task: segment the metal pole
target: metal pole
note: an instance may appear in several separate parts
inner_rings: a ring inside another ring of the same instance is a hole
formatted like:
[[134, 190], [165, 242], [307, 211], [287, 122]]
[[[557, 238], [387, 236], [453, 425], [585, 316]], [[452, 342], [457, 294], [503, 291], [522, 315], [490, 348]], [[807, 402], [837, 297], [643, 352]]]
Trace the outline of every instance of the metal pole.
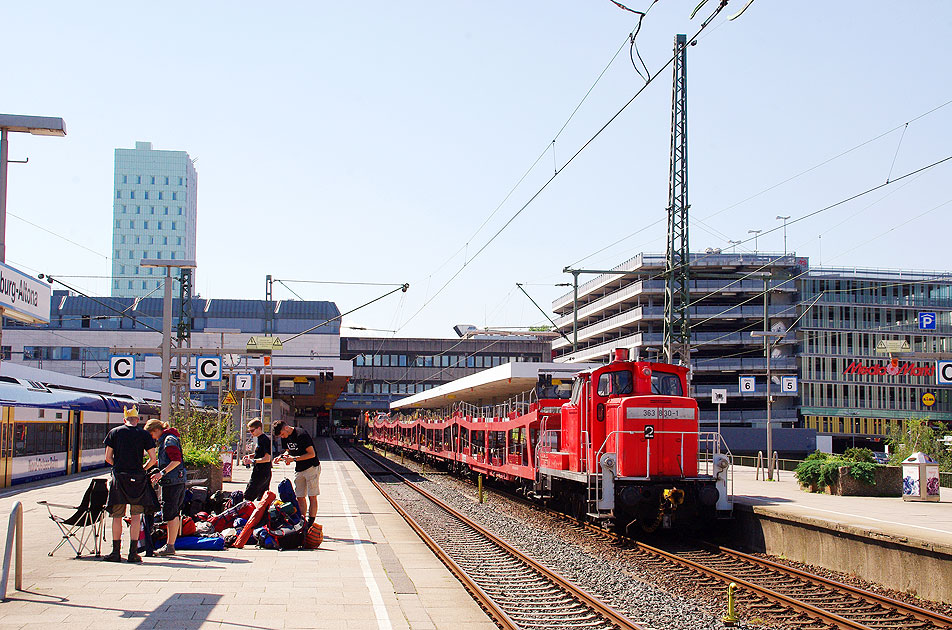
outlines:
[[573, 353], [577, 352], [578, 346], [578, 272], [573, 271], [573, 349]]
[[771, 407], [771, 366], [770, 357], [771, 351], [769, 339], [765, 337], [767, 341], [767, 355], [766, 362], [767, 384], [767, 430], [768, 480], [773, 481], [774, 465], [774, 460], [771, 454], [773, 453], [772, 442]]
[[721, 423], [721, 403], [717, 403], [717, 421], [718, 443], [718, 451], [720, 445]]
[[786, 230], [787, 220], [788, 219], [784, 218], [783, 222], [783, 226], [784, 248], [784, 256], [786, 256], [787, 252], [787, 235]]
[[766, 363], [766, 405], [767, 417], [766, 436], [767, 442], [766, 449], [768, 460], [768, 479], [773, 481], [773, 469], [770, 456], [772, 449], [771, 406], [770, 388], [771, 384], [770, 357], [770, 340], [768, 336], [768, 327], [769, 305], [768, 301], [769, 291], [769, 279], [766, 275], [764, 278], [764, 344]]
[[162, 364], [162, 383], [161, 420], [167, 423], [171, 421], [170, 415], [171, 377], [171, 339], [172, 317], [172, 267], [166, 267], [166, 273], [164, 290], [163, 319]]
[[5, 262], [5, 243], [6, 213], [7, 191], [8, 151], [8, 130], [5, 128], [0, 129], [0, 262]]
[[[0, 130], [0, 262], [5, 263], [5, 245], [6, 215], [7, 185], [8, 157], [8, 131], [5, 127]], [[0, 318], [0, 347], [2, 347], [2, 318]], [[0, 361], [2, 361], [2, 351], [0, 351]]]

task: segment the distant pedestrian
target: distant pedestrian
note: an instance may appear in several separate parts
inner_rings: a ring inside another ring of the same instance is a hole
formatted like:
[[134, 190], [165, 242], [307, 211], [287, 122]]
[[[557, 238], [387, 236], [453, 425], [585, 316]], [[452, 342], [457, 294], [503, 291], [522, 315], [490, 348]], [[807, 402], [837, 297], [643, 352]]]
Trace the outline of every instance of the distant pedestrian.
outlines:
[[320, 493], [319, 484], [321, 469], [312, 438], [305, 430], [289, 425], [285, 422], [279, 420], [273, 424], [273, 434], [279, 436], [287, 449], [281, 457], [286, 463], [295, 462], [294, 486], [301, 513], [307, 515], [307, 527], [309, 528], [315, 521], [318, 506], [317, 499]]
[[158, 444], [158, 472], [152, 475], [151, 482], [160, 484], [161, 492], [162, 518], [166, 524], [167, 541], [165, 546], [155, 551], [155, 556], [175, 556], [175, 542], [180, 531], [181, 521], [181, 512], [184, 502], [186, 483], [186, 472], [184, 466], [179, 433], [167, 423], [154, 419], [146, 422], [145, 429]]
[[252, 456], [245, 456], [244, 461], [245, 465], [253, 464], [252, 474], [244, 493], [244, 499], [251, 501], [255, 501], [261, 498], [270, 486], [272, 475], [272, 442], [269, 436], [263, 432], [263, 426], [260, 419], [254, 419], [247, 424], [247, 428], [256, 441], [255, 451]]
[[[157, 508], [150, 492], [149, 479], [145, 471], [156, 463], [156, 444], [154, 439], [138, 425], [139, 417], [137, 407], [124, 408], [123, 425], [111, 429], [104, 439], [106, 463], [113, 467], [108, 493], [107, 506], [112, 517], [112, 529], [113, 551], [103, 559], [112, 562], [121, 562], [121, 542], [123, 519], [128, 505], [131, 518], [130, 529], [130, 545], [127, 559], [131, 563], [141, 563], [142, 559], [137, 552], [138, 541], [141, 525], [141, 516], [145, 510]], [[148, 453], [148, 462], [143, 466], [143, 458]]]

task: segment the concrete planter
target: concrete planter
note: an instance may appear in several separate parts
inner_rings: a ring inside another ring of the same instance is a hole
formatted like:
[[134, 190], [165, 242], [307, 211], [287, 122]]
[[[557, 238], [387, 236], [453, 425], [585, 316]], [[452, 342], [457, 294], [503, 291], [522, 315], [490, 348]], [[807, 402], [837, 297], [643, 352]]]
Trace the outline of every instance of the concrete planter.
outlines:
[[874, 472], [875, 485], [869, 485], [850, 476], [848, 467], [839, 467], [838, 482], [828, 487], [828, 492], [834, 495], [845, 496], [896, 497], [902, 496], [902, 479], [901, 468], [896, 466], [880, 466]]
[[222, 489], [222, 469], [220, 464], [216, 466], [208, 466], [199, 468], [195, 467], [188, 467], [187, 472], [188, 480], [207, 479], [207, 482], [199, 485], [207, 486], [210, 495]]

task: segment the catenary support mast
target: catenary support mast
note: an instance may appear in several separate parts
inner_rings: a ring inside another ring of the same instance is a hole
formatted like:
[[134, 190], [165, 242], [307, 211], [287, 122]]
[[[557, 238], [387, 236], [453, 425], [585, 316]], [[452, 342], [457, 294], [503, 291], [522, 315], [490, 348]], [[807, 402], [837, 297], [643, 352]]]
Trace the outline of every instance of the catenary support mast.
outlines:
[[675, 54], [672, 97], [672, 112], [669, 191], [669, 202], [667, 210], [667, 237], [665, 283], [664, 348], [668, 363], [674, 363], [678, 360], [685, 365], [690, 366], [689, 286], [688, 173], [686, 35], [680, 34], [675, 37]]

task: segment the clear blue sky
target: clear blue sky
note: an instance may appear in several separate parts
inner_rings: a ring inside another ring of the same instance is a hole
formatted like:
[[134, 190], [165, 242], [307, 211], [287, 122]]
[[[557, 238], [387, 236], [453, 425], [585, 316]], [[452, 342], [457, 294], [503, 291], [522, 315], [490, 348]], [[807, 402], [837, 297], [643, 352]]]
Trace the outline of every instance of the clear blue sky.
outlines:
[[[84, 249], [11, 216], [7, 223], [7, 262], [25, 271], [106, 277], [110, 271], [114, 149], [150, 140], [157, 149], [188, 150], [199, 172], [198, 291], [206, 298], [263, 298], [265, 276], [301, 280], [411, 283], [411, 291], [345, 318], [347, 322], [413, 336], [451, 336], [454, 323], [515, 327], [544, 321], [513, 285], [522, 281], [544, 307], [564, 289], [544, 286], [569, 280], [560, 269], [641, 228], [642, 232], [581, 263], [594, 268], [615, 265], [640, 251], [662, 252], [668, 171], [671, 75], [668, 69], [477, 257], [461, 267], [642, 85], [624, 47], [554, 145], [495, 215], [475, 233], [552, 140], [634, 27], [636, 18], [606, 0], [533, 2], [485, 0], [442, 2], [318, 2], [264, 9], [257, 3], [18, 3], [4, 7], [2, 113], [63, 116], [70, 133], [65, 139], [11, 135], [11, 158], [31, 161], [11, 165], [7, 211], [89, 248]], [[748, 201], [736, 204], [952, 100], [949, 63], [952, 58], [952, 2], [755, 2], [739, 20], [725, 21], [744, 4], [733, 0], [688, 52], [691, 242], [694, 251], [749, 237], [747, 230], [776, 228], [775, 215], [803, 215], [952, 154], [952, 104]], [[788, 228], [789, 248], [823, 265], [952, 270], [948, 247], [952, 210], [952, 161]], [[688, 19], [694, 3], [660, 0], [649, 12], [636, 42], [652, 73], [670, 58], [675, 33], [695, 33], [702, 18]], [[382, 293], [386, 288], [291, 284], [302, 297], [335, 301], [343, 312]], [[108, 295], [108, 280], [78, 277], [72, 282], [95, 294]], [[760, 251], [782, 251], [782, 234], [778, 232], [759, 238]], [[414, 312], [457, 272], [457, 277], [413, 319]], [[293, 297], [278, 284], [276, 297]], [[648, 0], [626, 4], [645, 10]]]

